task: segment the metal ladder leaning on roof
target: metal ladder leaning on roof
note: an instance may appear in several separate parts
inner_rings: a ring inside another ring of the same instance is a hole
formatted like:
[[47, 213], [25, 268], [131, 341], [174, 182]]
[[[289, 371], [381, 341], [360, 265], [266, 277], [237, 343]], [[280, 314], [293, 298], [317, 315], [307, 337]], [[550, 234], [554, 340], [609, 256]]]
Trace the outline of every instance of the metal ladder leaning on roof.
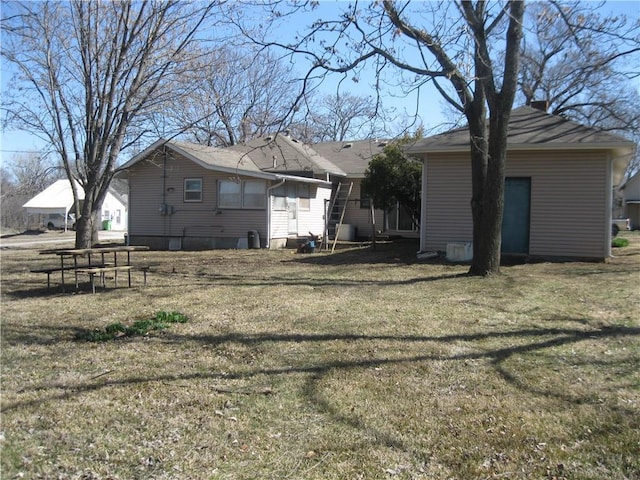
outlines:
[[335, 249], [341, 227], [344, 219], [345, 213], [352, 190], [353, 186], [353, 182], [346, 184], [339, 183], [331, 201], [327, 222], [327, 226], [326, 230], [327, 234], [327, 241], [333, 235], [333, 242], [331, 250], [332, 254]]

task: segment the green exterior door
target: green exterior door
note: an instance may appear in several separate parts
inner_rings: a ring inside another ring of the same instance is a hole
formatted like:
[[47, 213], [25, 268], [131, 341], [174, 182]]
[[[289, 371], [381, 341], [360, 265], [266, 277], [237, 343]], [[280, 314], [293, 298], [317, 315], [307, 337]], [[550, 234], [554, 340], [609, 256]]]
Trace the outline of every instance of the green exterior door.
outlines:
[[504, 212], [502, 227], [502, 240], [501, 249], [503, 253], [520, 254], [529, 254], [530, 218], [531, 188], [531, 178], [507, 177], [505, 181]]

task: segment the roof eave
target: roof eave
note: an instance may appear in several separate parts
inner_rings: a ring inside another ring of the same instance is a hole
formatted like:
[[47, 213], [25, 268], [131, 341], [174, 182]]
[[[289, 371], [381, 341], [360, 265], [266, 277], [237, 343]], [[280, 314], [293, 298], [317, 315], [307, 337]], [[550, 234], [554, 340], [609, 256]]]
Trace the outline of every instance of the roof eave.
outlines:
[[[249, 176], [257, 178], [272, 180], [276, 180], [276, 175], [271, 173], [260, 171], [244, 169], [237, 167], [231, 168], [205, 162], [193, 155], [188, 151], [164, 139], [160, 139], [152, 144], [152, 145], [120, 167], [120, 171], [124, 171], [148, 157], [151, 152], [163, 145], [175, 152], [181, 155], [200, 166], [208, 170], [237, 175]], [[126, 174], [121, 174], [120, 177], [126, 177]], [[244, 161], [240, 159], [238, 163]]]
[[301, 177], [293, 175], [275, 174], [276, 180], [283, 180], [294, 181], [304, 183], [309, 183], [324, 186], [331, 186], [332, 184], [331, 182], [315, 178], [309, 177]]
[[[507, 151], [523, 151], [532, 150], [536, 151], [545, 150], [609, 150], [621, 152], [627, 152], [632, 155], [636, 145], [632, 142], [612, 142], [610, 143], [584, 144], [576, 143], [565, 143], [551, 144], [547, 143], [541, 144], [530, 143], [518, 144], [508, 144]], [[404, 152], [416, 155], [422, 154], [445, 153], [467, 153], [470, 149], [469, 145], [460, 146], [459, 145], [444, 147], [430, 147], [422, 148], [418, 146], [409, 147]]]

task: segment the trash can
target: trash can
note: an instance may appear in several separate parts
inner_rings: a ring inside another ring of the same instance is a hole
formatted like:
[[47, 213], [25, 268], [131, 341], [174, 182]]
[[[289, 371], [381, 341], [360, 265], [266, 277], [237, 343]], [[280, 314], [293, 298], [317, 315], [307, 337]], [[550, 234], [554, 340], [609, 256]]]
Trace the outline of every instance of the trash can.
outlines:
[[260, 240], [258, 231], [254, 230], [249, 230], [247, 236], [248, 244], [248, 248], [251, 249], [259, 249], [260, 247]]
[[111, 230], [112, 222], [111, 220], [104, 220], [102, 223], [102, 229], [105, 230]]

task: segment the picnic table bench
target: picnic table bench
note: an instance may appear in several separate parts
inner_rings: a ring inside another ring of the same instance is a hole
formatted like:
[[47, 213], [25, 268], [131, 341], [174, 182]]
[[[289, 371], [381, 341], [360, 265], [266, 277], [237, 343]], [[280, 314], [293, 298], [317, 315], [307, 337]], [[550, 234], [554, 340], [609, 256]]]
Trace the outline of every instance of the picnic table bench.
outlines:
[[[147, 276], [150, 266], [146, 265], [133, 266], [131, 262], [131, 253], [137, 251], [145, 251], [150, 248], [143, 246], [112, 246], [82, 249], [57, 249], [40, 251], [41, 254], [54, 254], [60, 258], [60, 267], [47, 267], [32, 269], [32, 273], [47, 273], [47, 287], [50, 288], [51, 273], [60, 272], [63, 291], [65, 287], [65, 272], [73, 271], [75, 279], [75, 287], [77, 292], [79, 285], [78, 274], [88, 274], [92, 288], [92, 292], [95, 293], [95, 276], [99, 274], [104, 288], [106, 273], [114, 273], [115, 284], [117, 287], [117, 272], [122, 271], [128, 272], [128, 286], [131, 287], [131, 270], [141, 270], [144, 275], [144, 285], [147, 285]], [[118, 263], [118, 254], [126, 253], [126, 264]], [[104, 257], [109, 254], [113, 254], [113, 262], [107, 262]], [[65, 265], [65, 258], [73, 258], [73, 265]], [[92, 262], [92, 255], [95, 259], [98, 254], [102, 260], [98, 263]], [[86, 264], [78, 264], [78, 258], [87, 258]]]
[[[88, 274], [90, 278], [90, 282], [92, 290], [92, 293], [95, 293], [95, 276], [99, 275], [101, 279], [103, 287], [106, 287], [105, 282], [105, 274], [110, 272], [127, 271], [128, 275], [128, 286], [131, 287], [131, 270], [136, 269], [142, 271], [144, 274], [144, 286], [146, 286], [147, 280], [147, 273], [150, 267], [146, 266], [120, 265], [122, 266], [104, 265], [106, 266], [100, 266], [80, 268], [78, 269], [78, 273], [83, 274]], [[117, 276], [114, 276], [115, 285], [117, 286]]]
[[[37, 268], [29, 270], [32, 273], [47, 273], [47, 288], [50, 288], [50, 277], [52, 273], [60, 272], [65, 271], [75, 270], [77, 268], [74, 266], [67, 266], [63, 267], [58, 266], [54, 267]], [[101, 267], [101, 265], [94, 265], [91, 267]], [[80, 268], [82, 267], [77, 267]]]

